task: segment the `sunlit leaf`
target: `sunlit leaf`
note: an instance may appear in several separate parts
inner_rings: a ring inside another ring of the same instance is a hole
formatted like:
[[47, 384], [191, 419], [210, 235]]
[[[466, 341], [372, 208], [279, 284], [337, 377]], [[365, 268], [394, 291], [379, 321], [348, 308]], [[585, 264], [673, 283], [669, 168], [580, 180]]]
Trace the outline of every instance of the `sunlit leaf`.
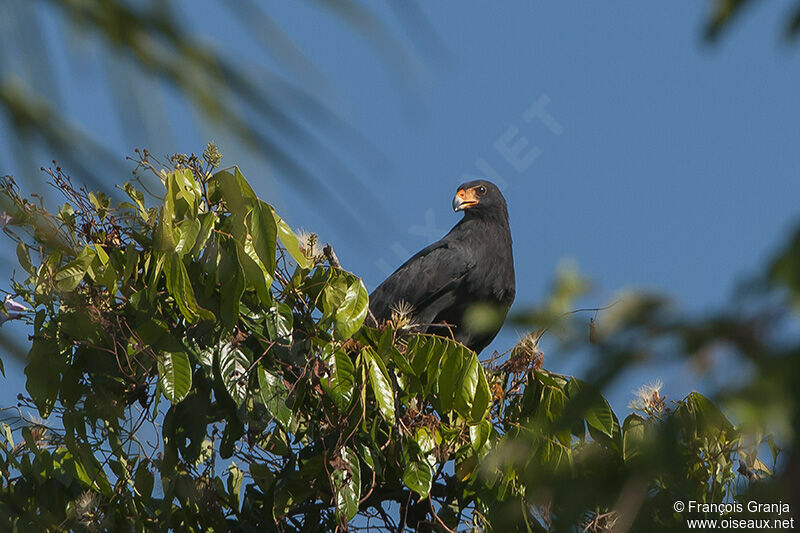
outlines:
[[340, 413], [344, 413], [352, 400], [354, 383], [354, 368], [353, 363], [349, 356], [342, 349], [336, 349], [330, 344], [324, 347], [322, 356], [329, 369], [329, 373], [328, 377], [321, 380], [321, 384], [324, 391], [331, 399], [336, 406]]
[[475, 452], [478, 452], [486, 443], [492, 431], [492, 423], [488, 420], [483, 420], [478, 424], [474, 425], [469, 428], [471, 446]]
[[411, 460], [407, 464], [402, 477], [404, 484], [418, 495], [422, 499], [426, 498], [430, 492], [433, 477], [430, 465], [424, 461]]
[[192, 370], [190, 361], [188, 355], [184, 352], [162, 352], [158, 359], [159, 385], [163, 394], [172, 404], [176, 404], [180, 402], [186, 397], [190, 390], [192, 385]]
[[219, 349], [219, 365], [220, 375], [225, 386], [228, 392], [237, 405], [241, 405], [247, 397], [248, 391], [248, 377], [246, 373], [250, 367], [251, 361], [244, 351], [237, 347], [232, 342], [228, 342], [221, 345]]
[[361, 496], [361, 475], [358, 457], [355, 452], [348, 447], [341, 449], [341, 461], [333, 461], [337, 467], [330, 473], [330, 481], [335, 495], [337, 516], [344, 521], [350, 521], [358, 511], [359, 500]]
[[74, 290], [78, 285], [88, 271], [95, 257], [96, 252], [91, 248], [85, 247], [81, 252], [76, 259], [66, 265], [54, 275], [54, 279], [56, 287], [59, 291], [68, 292]]
[[334, 325], [334, 333], [337, 339], [342, 340], [348, 339], [362, 326], [368, 311], [368, 294], [361, 280], [347, 273], [337, 271], [326, 286], [323, 292], [323, 310], [326, 320], [332, 320]]
[[378, 355], [369, 347], [365, 347], [361, 353], [368, 367], [370, 381], [380, 412], [390, 425], [393, 425], [395, 421], [395, 410], [393, 389], [386, 370]]
[[283, 246], [290, 255], [301, 268], [311, 268], [313, 264], [312, 260], [307, 257], [300, 248], [300, 244], [295, 233], [291, 229], [286, 222], [281, 219], [274, 211], [272, 211], [277, 231], [277, 236]]
[[267, 332], [271, 340], [283, 343], [291, 343], [292, 339], [293, 321], [293, 314], [291, 308], [286, 304], [282, 302], [273, 302], [266, 312], [265, 320]]
[[191, 251], [194, 246], [201, 228], [200, 221], [197, 219], [191, 218], [193, 219], [187, 219], [180, 223], [176, 229], [177, 236], [178, 240], [175, 249], [175, 253], [182, 256]]

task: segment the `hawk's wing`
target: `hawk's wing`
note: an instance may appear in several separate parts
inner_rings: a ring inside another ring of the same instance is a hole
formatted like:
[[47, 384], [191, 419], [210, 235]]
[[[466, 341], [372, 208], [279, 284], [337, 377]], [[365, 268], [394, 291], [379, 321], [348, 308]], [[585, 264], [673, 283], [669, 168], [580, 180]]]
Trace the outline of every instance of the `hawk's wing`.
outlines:
[[377, 319], [388, 319], [391, 314], [391, 307], [403, 300], [414, 307], [414, 316], [431, 320], [436, 316], [426, 312], [426, 308], [449, 293], [456, 290], [466, 275], [475, 265], [475, 259], [470, 251], [446, 240], [441, 240], [420, 251], [401, 266], [370, 295], [370, 309]]

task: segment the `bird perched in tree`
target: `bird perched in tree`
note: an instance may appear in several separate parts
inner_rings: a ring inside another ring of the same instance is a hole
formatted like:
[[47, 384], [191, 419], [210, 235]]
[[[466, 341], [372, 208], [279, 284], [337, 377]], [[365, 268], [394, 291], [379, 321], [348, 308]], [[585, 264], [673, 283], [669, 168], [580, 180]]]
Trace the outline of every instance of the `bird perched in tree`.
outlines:
[[377, 320], [390, 319], [393, 311], [408, 307], [419, 331], [449, 336], [451, 331], [456, 340], [478, 353], [490, 343], [498, 332], [515, 297], [515, 281], [511, 238], [505, 198], [494, 184], [485, 180], [475, 180], [459, 186], [453, 201], [453, 211], [464, 211], [464, 217], [445, 237], [414, 255], [378, 286], [370, 296], [370, 309]]

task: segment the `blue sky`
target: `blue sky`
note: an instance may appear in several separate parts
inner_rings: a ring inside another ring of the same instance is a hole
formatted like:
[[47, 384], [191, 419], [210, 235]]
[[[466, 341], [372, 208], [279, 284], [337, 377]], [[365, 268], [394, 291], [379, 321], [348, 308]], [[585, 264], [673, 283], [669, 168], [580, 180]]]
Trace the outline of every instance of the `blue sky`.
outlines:
[[[158, 152], [199, 151], [206, 140], [216, 138], [228, 163], [238, 163], [265, 199], [276, 205], [293, 226], [316, 232], [334, 246], [344, 266], [362, 276], [371, 290], [409, 255], [444, 234], [459, 218], [449, 206], [457, 184], [489, 168], [499, 177], [509, 205], [517, 275], [517, 310], [533, 305], [544, 296], [558, 262], [570, 257], [596, 283], [587, 303], [607, 304], [618, 290], [629, 287], [657, 289], [672, 295], [681, 307], [698, 312], [723, 305], [738, 279], [755, 271], [782, 243], [800, 216], [800, 124], [798, 50], [779, 41], [784, 1], [751, 9], [715, 47], [701, 42], [702, 24], [708, 8], [705, 2], [683, 0], [669, 3], [629, 3], [623, 7], [595, 3], [491, 2], [422, 2], [432, 32], [407, 30], [389, 7], [371, 3], [408, 59], [397, 69], [387, 67], [386, 57], [324, 9], [305, 3], [272, 3], [269, 9], [287, 33], [293, 36], [327, 81], [310, 89], [338, 112], [374, 149], [343, 149], [338, 153], [364, 180], [355, 193], [343, 188], [342, 196], [374, 197], [358, 231], [343, 228], [335, 211], [310, 202], [231, 141], [196, 123], [171, 92], [163, 96], [172, 106]], [[122, 158], [147, 140], [127, 137], [122, 126], [108, 119], [110, 101], [92, 58], [86, 58], [81, 81], [67, 71], [59, 73], [65, 112], [108, 144]], [[245, 64], [272, 66], [251, 37], [212, 2], [194, 2], [187, 23], [202, 30], [203, 38]], [[705, 384], [680, 366], [640, 369], [624, 377], [609, 393], [615, 408], [623, 409], [632, 389], [651, 378], [662, 377], [670, 397], [677, 398]], [[7, 406], [24, 386], [19, 365], [6, 356], [7, 384], [0, 399]], [[489, 349], [507, 350], [523, 332], [508, 326]], [[524, 116], [535, 103], [546, 104], [550, 122]], [[580, 368], [554, 357], [545, 360], [551, 370], [570, 372]], [[342, 182], [319, 164], [317, 175], [340, 188]], [[516, 164], [500, 152], [520, 142]], [[1, 173], [18, 173], [16, 166], [5, 157], [0, 162]]]

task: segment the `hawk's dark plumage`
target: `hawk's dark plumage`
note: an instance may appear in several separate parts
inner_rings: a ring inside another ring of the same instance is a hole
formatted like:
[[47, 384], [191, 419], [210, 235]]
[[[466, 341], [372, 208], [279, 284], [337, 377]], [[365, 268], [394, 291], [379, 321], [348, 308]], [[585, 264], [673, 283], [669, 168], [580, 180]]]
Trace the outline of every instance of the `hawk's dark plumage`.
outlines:
[[[413, 307], [413, 318], [422, 331], [449, 335], [449, 328], [429, 327], [428, 324], [448, 323], [451, 327], [456, 340], [479, 353], [496, 335], [515, 296], [515, 282], [511, 238], [505, 200], [496, 185], [484, 180], [478, 180], [460, 185], [453, 203], [454, 211], [464, 210], [465, 216], [444, 238], [420, 251], [400, 267], [370, 295], [370, 309], [378, 320], [390, 318], [393, 306], [405, 301]], [[489, 313], [500, 318], [480, 327], [465, 323], [465, 312], [476, 304], [480, 307], [489, 306], [497, 310]]]

